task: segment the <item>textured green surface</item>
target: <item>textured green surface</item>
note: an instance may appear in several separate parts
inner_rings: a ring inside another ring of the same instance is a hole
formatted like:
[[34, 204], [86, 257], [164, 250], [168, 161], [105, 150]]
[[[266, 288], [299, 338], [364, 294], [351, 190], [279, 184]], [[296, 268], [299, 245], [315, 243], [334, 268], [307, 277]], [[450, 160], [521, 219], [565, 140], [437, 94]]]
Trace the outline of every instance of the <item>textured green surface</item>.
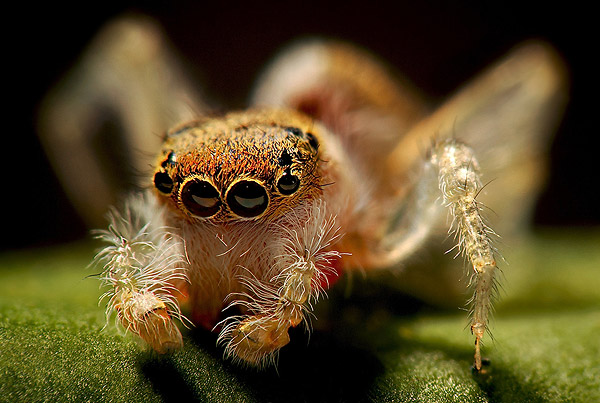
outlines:
[[[90, 245], [72, 245], [60, 248], [11, 253], [0, 256], [0, 401], [161, 401], [174, 399], [209, 401], [437, 401], [477, 402], [496, 401], [516, 402], [555, 401], [600, 402], [600, 233], [544, 233], [507, 256], [511, 264], [504, 268], [503, 295], [492, 323], [494, 341], [487, 337], [484, 354], [490, 361], [485, 374], [472, 374], [472, 340], [466, 325], [466, 314], [457, 310], [440, 312], [407, 298], [397, 297], [387, 291], [348, 297], [332, 290], [330, 302], [319, 307], [333, 319], [316, 321], [317, 328], [309, 337], [301, 330], [293, 330], [293, 342], [282, 350], [277, 371], [273, 369], [261, 372], [238, 368], [222, 360], [213, 335], [197, 330], [184, 332], [185, 348], [175, 354], [159, 357], [141, 348], [129, 337], [123, 337], [112, 323], [105, 330], [103, 309], [97, 305], [98, 280], [86, 276], [94, 271], [86, 267], [93, 253]], [[390, 311], [382, 307], [401, 304], [407, 308]]]

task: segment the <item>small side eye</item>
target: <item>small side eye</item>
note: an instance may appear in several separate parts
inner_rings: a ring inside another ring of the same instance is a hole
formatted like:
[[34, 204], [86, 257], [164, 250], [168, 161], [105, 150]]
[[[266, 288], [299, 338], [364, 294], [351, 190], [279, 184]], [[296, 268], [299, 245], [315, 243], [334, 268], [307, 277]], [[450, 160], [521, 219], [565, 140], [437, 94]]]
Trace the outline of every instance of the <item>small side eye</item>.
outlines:
[[277, 183], [277, 188], [281, 194], [285, 195], [289, 195], [295, 193], [299, 187], [300, 183], [299, 178], [291, 173], [286, 171], [279, 179]]
[[177, 158], [174, 152], [172, 150], [167, 156], [167, 157], [161, 164], [162, 167], [166, 169], [167, 165], [177, 165]]
[[181, 201], [187, 210], [193, 214], [200, 217], [211, 217], [219, 211], [221, 203], [217, 189], [210, 183], [204, 180], [195, 178], [187, 181], [183, 186], [180, 195]]
[[267, 193], [264, 187], [255, 181], [247, 180], [243, 180], [236, 183], [228, 190], [226, 199], [229, 207], [234, 213], [242, 217], [255, 217], [260, 215], [266, 210], [269, 201]]
[[315, 151], [319, 149], [319, 143], [317, 139], [313, 133], [307, 132], [306, 134], [308, 141], [310, 145]]
[[168, 195], [172, 192], [173, 188], [173, 181], [170, 177], [166, 172], [157, 172], [154, 177], [154, 184], [157, 189], [162, 193]]

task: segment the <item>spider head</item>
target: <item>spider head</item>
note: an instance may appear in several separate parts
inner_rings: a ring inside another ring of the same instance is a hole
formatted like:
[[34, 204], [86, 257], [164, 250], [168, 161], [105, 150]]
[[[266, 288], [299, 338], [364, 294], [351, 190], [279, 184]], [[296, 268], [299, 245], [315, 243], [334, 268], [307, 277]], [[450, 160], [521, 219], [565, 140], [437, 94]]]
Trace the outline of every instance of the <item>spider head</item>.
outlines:
[[258, 110], [229, 114], [221, 118], [196, 121], [177, 127], [168, 133], [154, 171], [153, 184], [161, 198], [191, 220], [209, 220], [216, 223], [278, 217], [303, 202], [318, 197], [321, 192], [322, 177], [319, 166], [319, 130], [312, 119], [296, 112], [281, 110]]

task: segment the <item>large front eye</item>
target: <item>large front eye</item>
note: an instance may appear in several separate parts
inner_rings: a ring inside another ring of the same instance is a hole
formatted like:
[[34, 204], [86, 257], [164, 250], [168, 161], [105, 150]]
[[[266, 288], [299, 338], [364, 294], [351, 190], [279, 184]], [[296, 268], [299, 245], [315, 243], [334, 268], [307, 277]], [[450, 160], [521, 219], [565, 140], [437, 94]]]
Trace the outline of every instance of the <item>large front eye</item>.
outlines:
[[243, 180], [234, 184], [229, 190], [226, 197], [227, 203], [231, 210], [236, 214], [242, 217], [256, 217], [263, 213], [267, 207], [269, 201], [267, 193], [264, 187], [255, 181], [247, 180]]
[[193, 214], [200, 217], [211, 217], [219, 211], [221, 203], [218, 192], [212, 184], [204, 180], [196, 178], [188, 181], [184, 184], [180, 194], [181, 201], [187, 210]]

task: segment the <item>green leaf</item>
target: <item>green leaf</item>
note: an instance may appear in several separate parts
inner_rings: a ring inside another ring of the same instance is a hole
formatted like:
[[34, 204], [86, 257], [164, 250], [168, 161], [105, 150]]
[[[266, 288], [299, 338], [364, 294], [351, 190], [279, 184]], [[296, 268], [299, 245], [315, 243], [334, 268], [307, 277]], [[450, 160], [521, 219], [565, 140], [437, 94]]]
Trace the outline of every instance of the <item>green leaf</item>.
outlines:
[[600, 251], [600, 233], [594, 233], [561, 232], [540, 234], [509, 254], [504, 269], [503, 289], [491, 327], [494, 338], [486, 336], [483, 354], [490, 361], [482, 374], [471, 371], [473, 339], [466, 327], [466, 312], [458, 309], [440, 310], [399, 294], [386, 284], [355, 278], [350, 297], [343, 286], [330, 291], [330, 299], [319, 304], [311, 335], [301, 329], [292, 329], [292, 342], [281, 351], [277, 368], [262, 370], [241, 368], [223, 360], [214, 335], [199, 329], [183, 329], [185, 347], [180, 351], [162, 357], [148, 351], [110, 322], [107, 327], [103, 309], [97, 302], [101, 292], [94, 268], [87, 267], [94, 253], [89, 244], [75, 244], [53, 249], [13, 252], [0, 256], [0, 401], [109, 401], [146, 402], [170, 400], [236, 402], [356, 401], [473, 402], [600, 401]]

